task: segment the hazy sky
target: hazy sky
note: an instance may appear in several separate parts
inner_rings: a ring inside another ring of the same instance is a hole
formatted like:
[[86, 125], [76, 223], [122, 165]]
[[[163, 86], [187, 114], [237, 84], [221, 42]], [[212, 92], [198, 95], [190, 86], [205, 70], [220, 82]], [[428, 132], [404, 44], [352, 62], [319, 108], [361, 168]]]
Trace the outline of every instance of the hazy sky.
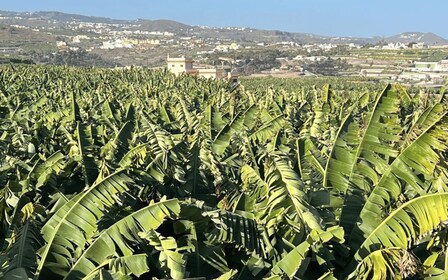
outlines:
[[237, 26], [300, 32], [314, 33], [324, 35], [365, 36], [388, 36], [407, 31], [433, 32], [448, 39], [448, 0], [295, 0], [149, 0], [21, 0], [0, 0], [0, 10], [21, 11], [57, 11], [87, 15], [109, 17], [119, 19], [170, 19], [193, 25], [224, 26]]

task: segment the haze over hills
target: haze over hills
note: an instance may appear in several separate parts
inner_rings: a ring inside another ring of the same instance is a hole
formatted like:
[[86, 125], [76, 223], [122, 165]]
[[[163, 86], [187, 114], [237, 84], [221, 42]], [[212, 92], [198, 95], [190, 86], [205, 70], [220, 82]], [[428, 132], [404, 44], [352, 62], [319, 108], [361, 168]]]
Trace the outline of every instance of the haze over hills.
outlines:
[[114, 24], [118, 25], [123, 24], [130, 26], [130, 30], [140, 30], [150, 32], [158, 31], [163, 32], [170, 32], [180, 36], [193, 36], [204, 39], [211, 38], [216, 38], [226, 40], [232, 40], [238, 42], [253, 42], [258, 41], [269, 42], [280, 42], [285, 41], [294, 42], [302, 44], [325, 43], [333, 43], [337, 44], [346, 43], [366, 44], [369, 43], [373, 44], [383, 40], [385, 43], [424, 43], [428, 45], [448, 45], [448, 40], [430, 32], [425, 33], [419, 32], [407, 32], [384, 38], [382, 37], [365, 38], [359, 37], [335, 36], [325, 36], [308, 33], [291, 32], [287, 32], [276, 30], [265, 30], [246, 27], [226, 27], [218, 28], [199, 26], [192, 26], [171, 20], [149, 20], [145, 19], [129, 20], [121, 20], [102, 17], [87, 16], [49, 11], [36, 12], [32, 13], [22, 12], [0, 11], [0, 24], [9, 25], [21, 25], [33, 27], [42, 26], [49, 26], [61, 28], [68, 22], [81, 22]]

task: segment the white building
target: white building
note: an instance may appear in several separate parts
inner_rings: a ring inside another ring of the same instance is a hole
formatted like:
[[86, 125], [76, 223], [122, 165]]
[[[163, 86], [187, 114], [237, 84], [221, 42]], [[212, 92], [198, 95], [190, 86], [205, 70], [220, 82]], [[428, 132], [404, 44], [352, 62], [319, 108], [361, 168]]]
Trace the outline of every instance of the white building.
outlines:
[[181, 75], [185, 73], [191, 75], [196, 75], [208, 79], [208, 78], [217, 79], [228, 79], [233, 81], [231, 82], [238, 82], [238, 75], [232, 72], [228, 72], [224, 69], [210, 68], [194, 68], [193, 63], [193, 58], [179, 57], [173, 58], [168, 56], [167, 61], [167, 66], [168, 70], [175, 74], [177, 76]]
[[406, 49], [408, 48], [407, 44], [402, 43], [398, 42], [396, 43], [390, 43], [387, 45], [382, 47], [382, 49], [392, 49], [390, 50], [397, 49]]

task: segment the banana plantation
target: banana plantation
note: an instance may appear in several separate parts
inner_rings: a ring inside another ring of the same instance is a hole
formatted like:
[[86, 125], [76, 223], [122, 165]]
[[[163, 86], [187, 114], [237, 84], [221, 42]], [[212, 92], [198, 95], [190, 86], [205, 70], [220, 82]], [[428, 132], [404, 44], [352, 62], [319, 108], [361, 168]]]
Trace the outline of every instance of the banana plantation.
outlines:
[[443, 91], [411, 91], [400, 85], [376, 85], [343, 81], [318, 85], [307, 79], [293, 88], [233, 86], [224, 81], [205, 80], [194, 77], [177, 77], [163, 70], [128, 69], [124, 70], [32, 66], [28, 67], [3, 66], [0, 70], [0, 279], [345, 279], [448, 279], [448, 103]]

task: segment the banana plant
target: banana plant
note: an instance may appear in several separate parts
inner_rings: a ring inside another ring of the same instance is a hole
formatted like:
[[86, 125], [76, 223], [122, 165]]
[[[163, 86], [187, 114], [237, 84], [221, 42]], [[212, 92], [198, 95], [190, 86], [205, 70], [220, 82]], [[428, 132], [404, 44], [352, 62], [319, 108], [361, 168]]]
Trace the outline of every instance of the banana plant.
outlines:
[[151, 278], [264, 279], [406, 279], [410, 278], [445, 279], [448, 271], [448, 233], [447, 229], [448, 155], [447, 102], [444, 90], [406, 88], [398, 84], [384, 86], [362, 80], [342, 79], [243, 79], [241, 87], [233, 88], [224, 81], [207, 80], [191, 76], [177, 77], [164, 70], [75, 68], [43, 66], [0, 66], [0, 277], [7, 279], [147, 279]]

